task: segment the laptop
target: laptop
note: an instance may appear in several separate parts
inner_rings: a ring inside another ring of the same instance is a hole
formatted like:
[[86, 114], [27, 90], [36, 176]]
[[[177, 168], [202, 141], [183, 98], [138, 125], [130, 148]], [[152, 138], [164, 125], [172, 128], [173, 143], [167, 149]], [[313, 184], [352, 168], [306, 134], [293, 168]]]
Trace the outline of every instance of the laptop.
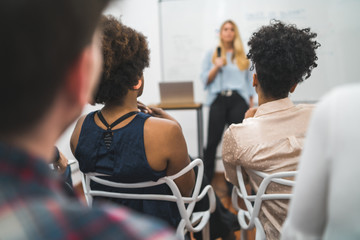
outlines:
[[159, 82], [161, 106], [162, 105], [178, 105], [185, 104], [194, 103], [193, 81], [186, 81], [184, 82]]

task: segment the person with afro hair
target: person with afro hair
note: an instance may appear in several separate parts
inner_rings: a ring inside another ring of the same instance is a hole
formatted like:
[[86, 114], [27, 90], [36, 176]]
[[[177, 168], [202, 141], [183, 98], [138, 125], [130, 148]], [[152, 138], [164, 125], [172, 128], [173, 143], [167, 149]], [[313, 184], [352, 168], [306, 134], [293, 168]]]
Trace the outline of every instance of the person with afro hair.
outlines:
[[[146, 39], [144, 35], [124, 25], [112, 16], [102, 18], [103, 38], [102, 42], [104, 65], [103, 74], [97, 91], [94, 98], [95, 103], [105, 104], [103, 108], [80, 118], [73, 133], [70, 144], [75, 157], [79, 161], [80, 169], [83, 173], [92, 172], [104, 173], [111, 176], [109, 180], [132, 183], [143, 181], [156, 181], [162, 177], [175, 174], [190, 163], [186, 143], [179, 123], [162, 109], [152, 107], [148, 107], [137, 101], [143, 90], [144, 84], [143, 70], [149, 66], [149, 51]], [[181, 217], [175, 202], [139, 200], [127, 199], [104, 199], [94, 198], [95, 202], [102, 200], [112, 201], [118, 204], [123, 205], [142, 213], [164, 220], [176, 229]], [[233, 239], [234, 235], [233, 231], [238, 230], [239, 226], [236, 216], [225, 208], [218, 197], [216, 197], [216, 208], [210, 218], [210, 232], [211, 240], [220, 237], [224, 239]], [[195, 174], [193, 170], [174, 180], [183, 196], [190, 196], [195, 182]], [[149, 194], [156, 193], [172, 194], [170, 190], [165, 184], [145, 191]], [[206, 198], [194, 206], [197, 211], [202, 211], [209, 207]], [[93, 183], [92, 188], [109, 191], [116, 191], [116, 189], [108, 188]], [[208, 184], [208, 180], [203, 176], [202, 187]], [[196, 238], [201, 240], [201, 234], [195, 233]], [[135, 193], [144, 189], [130, 190]], [[117, 119], [122, 119], [121, 123]]]
[[[321, 45], [315, 39], [318, 34], [311, 32], [309, 28], [299, 29], [294, 25], [287, 25], [279, 21], [273, 20], [270, 25], [261, 27], [257, 32], [253, 33], [248, 43], [250, 49], [247, 56], [252, 62], [252, 68], [256, 71], [253, 75], [253, 85], [258, 95], [259, 108], [250, 108], [246, 113], [244, 121], [240, 124], [232, 124], [225, 133], [222, 153], [225, 170], [226, 179], [232, 183], [238, 186], [236, 174], [236, 166], [241, 165], [247, 175], [252, 188], [256, 193], [262, 180], [263, 179], [251, 173], [248, 169], [264, 172], [269, 174], [286, 171], [293, 171], [297, 169], [298, 162], [302, 149], [311, 114], [314, 106], [309, 104], [294, 105], [287, 95], [294, 91], [298, 83], [310, 77], [312, 69], [316, 67], [317, 56], [315, 50]], [[287, 214], [288, 200], [263, 201], [259, 217], [268, 239], [279, 239], [282, 225]], [[267, 193], [290, 193], [292, 188], [271, 184], [268, 188]]]
[[[177, 173], [190, 163], [185, 140], [180, 125], [170, 116], [161, 109], [142, 106], [140, 111], [137, 99], [143, 93], [144, 81], [143, 70], [149, 66], [149, 50], [146, 37], [133, 29], [124, 25], [112, 16], [103, 17], [101, 25], [103, 30], [102, 44], [103, 54], [103, 71], [100, 83], [94, 97], [94, 103], [105, 104], [101, 110], [92, 112], [80, 118], [77, 123], [70, 141], [71, 148], [74, 155], [79, 162], [80, 169], [83, 173], [96, 172], [110, 175], [109, 180], [130, 183], [146, 181], [156, 181], [160, 178]], [[181, 220], [176, 203], [142, 200], [106, 199], [152, 216], [160, 218], [175, 226]], [[195, 182], [195, 175], [193, 170], [174, 180], [182, 195], [189, 196], [193, 189]], [[148, 190], [147, 194], [156, 193], [170, 194], [170, 190], [164, 184]], [[94, 184], [91, 188], [100, 190], [115, 191], [114, 189]], [[131, 192], [136, 193], [144, 189], [132, 189]], [[105, 199], [94, 198], [95, 203]]]

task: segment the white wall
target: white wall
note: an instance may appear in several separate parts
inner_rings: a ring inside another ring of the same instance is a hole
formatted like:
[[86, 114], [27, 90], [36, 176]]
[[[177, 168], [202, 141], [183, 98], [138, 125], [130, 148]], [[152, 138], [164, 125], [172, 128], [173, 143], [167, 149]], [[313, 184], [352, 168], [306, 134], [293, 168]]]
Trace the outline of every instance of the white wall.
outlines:
[[[145, 89], [143, 95], [138, 99], [146, 104], [155, 104], [160, 102], [158, 84], [161, 80], [161, 66], [159, 20], [159, 15], [158, 0], [123, 0], [113, 2], [105, 12], [105, 14], [110, 14], [118, 18], [121, 18], [122, 23], [143, 33], [148, 39], [150, 51], [150, 67], [146, 69], [144, 73], [145, 81]], [[198, 156], [197, 146], [196, 113], [195, 111], [170, 111], [169, 113], [177, 119], [182, 126], [188, 147], [189, 154], [193, 156]], [[74, 159], [69, 146], [70, 139], [75, 123], [71, 126], [70, 126], [59, 140], [57, 145], [62, 152], [70, 159]], [[84, 109], [83, 114], [99, 109], [102, 106], [93, 106], [89, 105]], [[203, 119], [206, 127], [207, 120]], [[207, 116], [207, 112], [203, 115]], [[205, 128], [205, 132], [207, 132], [207, 128]]]
[[[164, 42], [164, 72], [165, 80], [170, 81], [181, 79], [197, 79], [200, 73], [201, 61], [206, 51], [217, 45], [219, 28], [222, 22], [228, 19], [233, 19], [238, 25], [246, 50], [248, 50], [247, 43], [252, 33], [263, 25], [268, 25], [271, 19], [278, 19], [288, 23], [295, 24], [301, 28], [309, 27], [318, 34], [316, 40], [320, 42], [322, 46], [317, 50], [318, 60], [318, 67], [313, 70], [311, 78], [298, 86], [291, 98], [296, 101], [316, 101], [333, 87], [342, 84], [359, 81], [358, 74], [358, 57], [360, 53], [359, 43], [360, 39], [360, 19], [359, 15], [360, 5], [360, 0], [251, 0], [181, 0], [171, 1], [161, 1], [161, 23]], [[201, 87], [195, 87], [197, 97], [205, 95]], [[199, 84], [199, 80], [194, 83]]]

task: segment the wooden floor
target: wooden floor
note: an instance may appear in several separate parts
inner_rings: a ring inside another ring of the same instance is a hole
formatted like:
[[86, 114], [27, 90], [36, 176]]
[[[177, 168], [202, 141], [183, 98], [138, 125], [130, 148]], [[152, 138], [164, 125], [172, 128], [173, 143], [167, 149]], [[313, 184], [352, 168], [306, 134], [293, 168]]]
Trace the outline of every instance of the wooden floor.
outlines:
[[[221, 201], [225, 207], [235, 214], [237, 214], [236, 213], [232, 206], [230, 196], [228, 196], [228, 192], [227, 187], [223, 173], [216, 173], [212, 182], [213, 183], [211, 183], [217, 195], [221, 200]], [[85, 199], [83, 191], [81, 184], [78, 185], [74, 187], [74, 188], [77, 193], [77, 195], [81, 197], [81, 199], [85, 204]], [[251, 240], [255, 239], [255, 235], [254, 231], [252, 231], [248, 233], [247, 240]], [[240, 240], [240, 231], [236, 231], [235, 234], [237, 240]], [[220, 240], [221, 238], [216, 239]]]

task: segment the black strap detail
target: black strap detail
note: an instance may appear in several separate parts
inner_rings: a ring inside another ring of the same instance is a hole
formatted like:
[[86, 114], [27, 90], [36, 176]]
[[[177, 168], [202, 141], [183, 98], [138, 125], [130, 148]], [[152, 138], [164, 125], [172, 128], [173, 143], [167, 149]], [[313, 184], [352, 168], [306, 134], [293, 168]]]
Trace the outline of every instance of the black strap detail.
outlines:
[[98, 116], [101, 122], [107, 127], [107, 131], [103, 133], [103, 139], [107, 149], [110, 149], [113, 137], [113, 135], [112, 128], [121, 122], [130, 117], [138, 113], [138, 111], [134, 111], [127, 113], [119, 118], [110, 125], [107, 123], [102, 114], [100, 110], [97, 113]]
[[106, 126], [108, 131], [111, 131], [113, 127], [114, 127], [126, 119], [138, 113], [138, 111], [134, 111], [127, 113], [119, 118], [110, 125], [107, 123], [102, 114], [100, 110], [97, 113], [98, 116], [102, 123]]

